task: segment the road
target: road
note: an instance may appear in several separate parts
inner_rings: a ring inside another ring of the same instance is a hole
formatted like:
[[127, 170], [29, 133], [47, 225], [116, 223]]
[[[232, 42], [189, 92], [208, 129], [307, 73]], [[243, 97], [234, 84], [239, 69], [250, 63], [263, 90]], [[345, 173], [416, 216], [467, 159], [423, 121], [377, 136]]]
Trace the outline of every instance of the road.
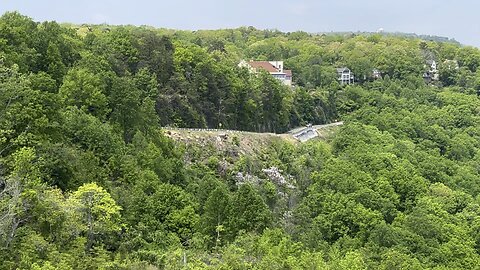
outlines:
[[316, 137], [318, 137], [318, 133], [317, 130], [323, 129], [336, 126], [340, 126], [343, 125], [343, 121], [339, 121], [341, 122], [336, 122], [328, 124], [320, 125], [316, 125], [308, 127], [300, 127], [292, 130], [288, 132], [288, 133], [292, 135], [293, 137], [301, 142], [305, 142]]
[[[343, 125], [343, 121], [339, 121], [341, 122], [336, 122], [328, 124], [320, 125], [315, 125], [308, 127], [299, 127], [291, 130], [285, 134], [287, 134], [293, 137], [301, 142], [305, 142], [318, 136], [317, 130], [319, 130], [331, 127], [339, 126]], [[162, 129], [171, 130], [185, 130], [194, 132], [207, 131], [213, 132], [232, 133], [253, 133], [255, 132], [240, 131], [236, 130], [218, 129], [211, 129], [189, 128], [164, 127]], [[283, 134], [263, 133], [261, 134], [281, 135]]]

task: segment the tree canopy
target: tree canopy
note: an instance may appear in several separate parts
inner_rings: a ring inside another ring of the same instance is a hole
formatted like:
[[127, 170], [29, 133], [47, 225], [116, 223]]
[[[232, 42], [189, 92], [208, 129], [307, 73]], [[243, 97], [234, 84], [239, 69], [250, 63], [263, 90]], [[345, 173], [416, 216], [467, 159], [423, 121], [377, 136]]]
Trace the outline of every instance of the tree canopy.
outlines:
[[[129, 26], [59, 24], [55, 22], [37, 22], [16, 12], [7, 12], [0, 19], [0, 269], [477, 269], [480, 262], [480, 49], [457, 44], [393, 35], [367, 34], [314, 34], [250, 28], [186, 31]], [[283, 133], [300, 125], [328, 123], [339, 120], [346, 123], [324, 138], [301, 143], [278, 138], [256, 146], [253, 135], [244, 141], [232, 133], [209, 142], [201, 133], [188, 135], [197, 143], [175, 138], [161, 127], [218, 128], [266, 133]], [[252, 73], [238, 65], [241, 60], [282, 60], [293, 73], [294, 87], [287, 87], [266, 72]], [[354, 85], [340, 85], [335, 69], [347, 66], [357, 77]], [[438, 64], [438, 80], [423, 81], [432, 59]], [[374, 69], [381, 73], [381, 78], [371, 76]]]

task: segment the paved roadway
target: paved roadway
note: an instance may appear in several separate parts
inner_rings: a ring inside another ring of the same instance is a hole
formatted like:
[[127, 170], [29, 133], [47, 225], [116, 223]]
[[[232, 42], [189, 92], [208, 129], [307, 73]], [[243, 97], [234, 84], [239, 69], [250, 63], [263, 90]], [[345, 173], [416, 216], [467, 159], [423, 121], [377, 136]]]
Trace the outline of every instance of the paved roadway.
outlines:
[[316, 137], [318, 137], [318, 133], [317, 130], [326, 128], [331, 127], [343, 125], [343, 122], [334, 122], [336, 123], [332, 123], [323, 125], [317, 125], [297, 128], [289, 132], [293, 137], [302, 142], [305, 142]]
[[[290, 135], [301, 142], [305, 142], [313, 138], [318, 137], [318, 130], [330, 127], [339, 126], [343, 125], [343, 121], [339, 121], [341, 122], [336, 122], [328, 124], [320, 125], [315, 125], [308, 127], [298, 127], [286, 133]], [[253, 133], [255, 132], [250, 132], [234, 130], [216, 129], [210, 129], [188, 128], [164, 127], [162, 128], [166, 129], [175, 130], [199, 131], [210, 131], [230, 133]], [[279, 134], [267, 133], [261, 133], [264, 134], [278, 135]]]

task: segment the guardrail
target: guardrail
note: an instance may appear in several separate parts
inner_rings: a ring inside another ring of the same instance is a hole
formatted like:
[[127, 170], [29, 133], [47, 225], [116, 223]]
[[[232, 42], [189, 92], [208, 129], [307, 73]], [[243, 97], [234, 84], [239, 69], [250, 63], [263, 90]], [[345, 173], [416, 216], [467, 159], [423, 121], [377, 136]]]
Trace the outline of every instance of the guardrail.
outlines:
[[342, 121], [338, 121], [340, 122], [336, 122], [322, 125], [316, 125], [312, 126], [313, 128], [317, 129], [328, 128], [326, 127], [340, 126], [344, 124], [344, 122]]
[[266, 133], [256, 132], [246, 131], [236, 130], [222, 129], [202, 128], [186, 128], [174, 127], [170, 127], [166, 126], [168, 127], [162, 127], [162, 129], [169, 130], [175, 130], [188, 131], [199, 132], [203, 131], [214, 132], [235, 133], [254, 134], [261, 134], [276, 135], [280, 135], [278, 134], [264, 132]]
[[[188, 131], [195, 132], [200, 132], [204, 131], [211, 132], [236, 133], [249, 134], [263, 134], [277, 136], [282, 134], [254, 132], [248, 131], [234, 130], [226, 129], [204, 128], [188, 128], [174, 127], [166, 126], [161, 129], [170, 130]], [[337, 122], [321, 125], [316, 125], [309, 127], [300, 127], [283, 134], [288, 134], [301, 141], [305, 141], [299, 138], [304, 134], [312, 132], [316, 133], [316, 130], [330, 127], [339, 126], [343, 125], [343, 121], [339, 121], [341, 122]], [[307, 139], [308, 140], [311, 138]]]

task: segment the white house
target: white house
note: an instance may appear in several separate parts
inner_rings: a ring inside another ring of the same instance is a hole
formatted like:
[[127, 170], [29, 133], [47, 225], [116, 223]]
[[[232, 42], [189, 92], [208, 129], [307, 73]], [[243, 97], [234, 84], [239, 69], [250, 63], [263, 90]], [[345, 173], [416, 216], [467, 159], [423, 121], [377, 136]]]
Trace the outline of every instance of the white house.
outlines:
[[427, 70], [423, 75], [425, 82], [430, 83], [431, 81], [435, 81], [439, 80], [439, 73], [437, 68], [437, 64], [435, 60], [427, 60], [426, 63], [425, 67]]
[[242, 60], [239, 65], [241, 67], [245, 67], [249, 69], [253, 73], [259, 72], [260, 70], [264, 70], [268, 72], [275, 78], [281, 81], [285, 85], [292, 86], [292, 71], [284, 69], [284, 61], [251, 61], [247, 62]]
[[382, 72], [377, 69], [373, 69], [372, 72], [371, 76], [373, 80], [374, 79], [375, 80], [383, 78], [382, 77]]
[[338, 80], [340, 84], [353, 84], [354, 82], [354, 75], [351, 71], [351, 70], [346, 67], [341, 67], [343, 68], [338, 68], [336, 69], [338, 78], [336, 79]]

